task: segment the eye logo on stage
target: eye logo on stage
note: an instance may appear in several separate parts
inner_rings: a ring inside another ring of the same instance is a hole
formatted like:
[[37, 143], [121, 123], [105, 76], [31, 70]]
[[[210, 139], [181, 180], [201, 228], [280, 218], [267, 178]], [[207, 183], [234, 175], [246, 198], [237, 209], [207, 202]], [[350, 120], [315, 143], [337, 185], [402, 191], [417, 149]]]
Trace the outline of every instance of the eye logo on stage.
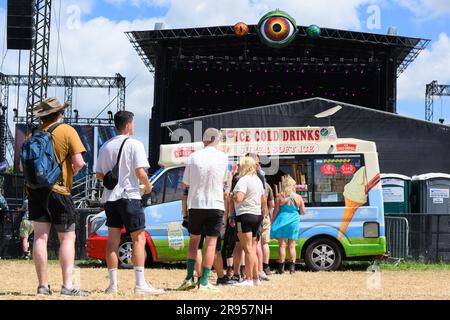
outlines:
[[295, 37], [298, 32], [296, 21], [288, 14], [282, 11], [277, 10], [268, 13], [262, 17], [258, 24], [257, 29], [258, 34], [262, 42], [271, 47], [276, 48], [282, 48], [287, 46], [293, 41]]

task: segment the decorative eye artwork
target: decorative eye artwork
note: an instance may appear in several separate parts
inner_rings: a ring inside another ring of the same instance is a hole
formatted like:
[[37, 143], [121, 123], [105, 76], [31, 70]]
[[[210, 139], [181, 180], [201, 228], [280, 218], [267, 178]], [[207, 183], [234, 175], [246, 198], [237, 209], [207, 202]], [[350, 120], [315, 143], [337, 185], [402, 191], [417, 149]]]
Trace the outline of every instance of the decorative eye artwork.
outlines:
[[316, 25], [310, 25], [307, 29], [307, 36], [315, 38], [320, 37], [321, 33], [321, 28]]
[[246, 24], [242, 22], [238, 22], [234, 27], [235, 34], [238, 36], [245, 36], [249, 33], [249, 29], [247, 25]]
[[295, 37], [298, 31], [297, 26], [295, 20], [291, 16], [286, 13], [282, 11], [277, 10], [268, 13], [263, 17], [261, 19], [258, 24], [257, 29], [258, 34], [262, 42], [271, 47], [276, 48], [281, 48], [285, 47], [291, 43]]

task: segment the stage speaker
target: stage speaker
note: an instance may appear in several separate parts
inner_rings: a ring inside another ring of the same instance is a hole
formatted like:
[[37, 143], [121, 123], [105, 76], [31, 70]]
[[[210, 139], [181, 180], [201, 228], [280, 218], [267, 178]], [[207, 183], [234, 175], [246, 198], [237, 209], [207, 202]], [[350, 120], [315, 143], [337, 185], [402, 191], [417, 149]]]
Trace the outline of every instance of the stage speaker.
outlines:
[[35, 0], [8, 0], [7, 5], [7, 49], [26, 50], [32, 50], [33, 38], [34, 4]]

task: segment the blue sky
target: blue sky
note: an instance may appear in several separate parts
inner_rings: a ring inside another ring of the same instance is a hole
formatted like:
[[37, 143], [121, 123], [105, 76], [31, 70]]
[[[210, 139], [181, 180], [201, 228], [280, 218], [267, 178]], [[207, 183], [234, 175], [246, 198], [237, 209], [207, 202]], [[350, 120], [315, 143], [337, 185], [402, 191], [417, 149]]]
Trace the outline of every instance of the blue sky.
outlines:
[[[124, 35], [124, 31], [135, 30], [152, 29], [156, 21], [163, 21], [166, 27], [187, 27], [232, 24], [241, 20], [249, 24], [256, 23], [265, 12], [278, 8], [286, 11], [294, 17], [299, 25], [319, 24], [319, 26], [379, 33], [386, 33], [389, 26], [397, 26], [399, 35], [432, 39], [432, 43], [398, 80], [398, 113], [424, 119], [424, 100], [425, 84], [435, 79], [442, 83], [450, 83], [450, 0], [320, 0], [312, 1], [286, 0], [281, 3], [277, 0], [242, 0], [238, 2], [226, 0], [54, 0], [50, 67], [51, 73], [62, 72], [63, 66], [61, 60], [65, 61], [64, 69], [67, 74], [106, 75], [114, 75], [117, 71], [126, 76], [128, 81], [135, 79], [127, 89], [127, 101], [132, 111], [139, 115], [138, 136], [146, 142], [147, 138], [146, 134], [153, 96], [153, 77], [149, 74]], [[87, 115], [95, 108], [84, 106], [95, 104], [103, 106], [110, 97], [103, 94], [80, 93], [76, 96], [80, 105], [79, 110]], [[17, 69], [17, 53], [8, 51], [1, 72], [10, 73]], [[61, 17], [61, 42], [57, 40], [55, 29], [60, 3], [62, 4]], [[0, 24], [0, 34], [4, 36], [6, 0], [0, 0], [0, 9], [3, 19]], [[367, 28], [367, 21], [372, 22], [374, 10], [380, 13], [377, 28]], [[444, 117], [450, 121], [450, 98], [443, 99]], [[75, 11], [79, 12], [79, 20], [75, 27], [71, 26]], [[440, 101], [437, 97], [437, 107], [435, 121], [440, 115]], [[27, 70], [26, 59], [22, 58], [23, 70]], [[63, 53], [57, 54], [57, 44], [61, 45]], [[4, 53], [4, 40], [0, 44], [0, 51]], [[61, 96], [64, 92], [55, 91], [56, 95]]]

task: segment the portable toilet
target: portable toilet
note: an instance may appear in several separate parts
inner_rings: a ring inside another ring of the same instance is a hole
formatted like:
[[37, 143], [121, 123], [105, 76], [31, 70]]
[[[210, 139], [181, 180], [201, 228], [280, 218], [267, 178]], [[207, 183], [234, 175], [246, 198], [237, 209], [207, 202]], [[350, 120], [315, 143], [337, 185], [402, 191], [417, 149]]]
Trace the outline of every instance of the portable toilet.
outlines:
[[434, 213], [441, 214], [450, 213], [450, 175], [441, 173], [431, 173], [415, 176], [412, 179], [412, 202], [413, 212], [418, 213]]
[[385, 213], [390, 214], [399, 213], [397, 214], [411, 213], [411, 178], [407, 176], [396, 174], [381, 174], [381, 181], [383, 194], [384, 210]]

